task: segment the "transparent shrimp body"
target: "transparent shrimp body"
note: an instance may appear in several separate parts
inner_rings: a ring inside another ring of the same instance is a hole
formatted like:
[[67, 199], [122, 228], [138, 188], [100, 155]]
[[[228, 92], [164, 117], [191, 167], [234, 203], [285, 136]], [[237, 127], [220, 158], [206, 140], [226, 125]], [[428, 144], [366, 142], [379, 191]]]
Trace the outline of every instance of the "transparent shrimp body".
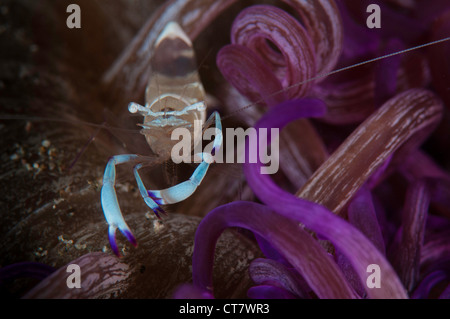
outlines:
[[199, 77], [194, 51], [190, 40], [176, 22], [170, 22], [157, 39], [152, 60], [152, 68], [153, 74], [149, 81], [146, 91], [146, 102], [145, 109], [135, 103], [130, 103], [129, 108], [130, 112], [138, 112], [144, 116], [144, 120], [142, 132], [151, 148], [156, 154], [164, 158], [169, 158], [171, 149], [177, 141], [172, 141], [170, 137], [174, 128], [185, 127], [191, 130], [191, 136], [201, 136], [201, 126], [195, 126], [200, 128], [200, 132], [194, 132], [194, 121], [204, 124], [206, 115], [205, 92]]
[[[202, 124], [209, 125], [214, 123], [217, 133], [215, 137], [212, 154], [195, 154], [204, 160], [197, 167], [189, 180], [162, 190], [147, 190], [139, 174], [139, 170], [148, 159], [135, 154], [116, 155], [110, 158], [105, 169], [101, 194], [101, 201], [104, 214], [109, 226], [108, 230], [111, 247], [115, 254], [120, 256], [115, 237], [118, 228], [130, 242], [136, 246], [137, 241], [125, 221], [120, 210], [115, 189], [115, 166], [127, 162], [135, 162], [134, 173], [139, 190], [145, 202], [158, 217], [165, 212], [160, 206], [179, 202], [191, 196], [203, 179], [210, 165], [213, 161], [213, 154], [222, 146], [222, 133], [221, 120], [218, 113], [214, 112], [205, 124], [206, 110], [205, 93], [198, 74], [192, 43], [176, 22], [169, 22], [155, 42], [152, 60], [153, 74], [148, 83], [146, 91], [146, 105], [142, 106], [136, 103], [130, 103], [128, 108], [131, 113], [138, 113], [144, 117], [141, 132], [145, 137], [152, 151], [162, 160], [166, 160], [170, 158], [172, 148], [179, 141], [171, 139], [172, 131], [178, 128], [185, 128], [189, 130], [192, 136], [202, 136], [202, 125], [194, 125], [195, 121]], [[202, 141], [192, 141], [194, 145]]]

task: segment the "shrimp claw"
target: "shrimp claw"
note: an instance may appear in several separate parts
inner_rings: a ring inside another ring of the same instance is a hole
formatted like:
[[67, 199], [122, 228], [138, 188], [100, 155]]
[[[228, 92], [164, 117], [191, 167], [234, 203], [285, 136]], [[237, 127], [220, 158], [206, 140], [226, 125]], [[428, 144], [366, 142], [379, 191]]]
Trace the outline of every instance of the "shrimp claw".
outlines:
[[137, 242], [135, 237], [126, 223], [122, 215], [119, 205], [115, 189], [115, 181], [116, 171], [115, 166], [124, 163], [132, 161], [138, 158], [138, 156], [133, 154], [125, 154], [123, 155], [117, 155], [110, 158], [106, 166], [103, 179], [103, 185], [101, 191], [101, 203], [105, 218], [109, 226], [108, 232], [110, 244], [113, 251], [116, 255], [120, 257], [120, 255], [116, 241], [116, 230], [119, 229], [122, 233], [136, 248]]

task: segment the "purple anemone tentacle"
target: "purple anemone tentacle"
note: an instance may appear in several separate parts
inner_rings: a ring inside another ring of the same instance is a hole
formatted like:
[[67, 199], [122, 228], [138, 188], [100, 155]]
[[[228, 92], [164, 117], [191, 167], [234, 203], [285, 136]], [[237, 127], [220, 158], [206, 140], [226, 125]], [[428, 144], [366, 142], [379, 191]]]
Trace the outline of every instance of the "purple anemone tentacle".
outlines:
[[212, 283], [214, 252], [216, 243], [222, 232], [229, 227], [238, 227], [247, 229], [263, 237], [273, 245], [303, 277], [314, 292], [321, 298], [358, 298], [346, 281], [342, 273], [334, 262], [316, 240], [311, 237], [308, 233], [299, 227], [295, 221], [280, 215], [267, 206], [251, 202], [233, 202], [218, 207], [211, 211], [202, 221], [199, 225], [196, 233], [194, 250], [192, 262], [193, 284], [202, 289], [213, 291]]
[[371, 192], [366, 187], [362, 187], [350, 204], [348, 208], [348, 219], [350, 223], [361, 231], [377, 248], [381, 253], [386, 254], [386, 248], [376, 213]]
[[[273, 6], [267, 5], [255, 5], [242, 10], [233, 23], [231, 33], [231, 40], [232, 44], [237, 44], [246, 46], [259, 55], [262, 60], [269, 66], [278, 77], [289, 98], [298, 98], [306, 95], [309, 89], [312, 85], [312, 81], [304, 82], [316, 76], [316, 62], [314, 49], [314, 45], [306, 29], [292, 16], [285, 11]], [[267, 40], [271, 41], [280, 50], [278, 52], [269, 46]], [[306, 82], [301, 85], [296, 84]]]
[[271, 259], [258, 258], [251, 262], [249, 269], [249, 273], [253, 281], [258, 285], [268, 285], [282, 288], [298, 298], [305, 299], [309, 299], [310, 297], [311, 288], [307, 284], [303, 278], [290, 266], [289, 267]]
[[183, 284], [176, 288], [176, 289], [173, 295], [173, 299], [212, 299], [214, 298], [211, 293], [203, 289], [201, 289], [191, 284]]
[[[390, 98], [396, 93], [397, 85], [397, 75], [401, 65], [402, 56], [396, 55], [391, 57], [378, 61], [378, 66], [375, 70], [375, 95], [376, 105], [380, 106]], [[394, 38], [389, 41], [384, 51], [381, 55], [385, 55], [400, 51], [405, 49], [404, 45], [399, 39]]]
[[250, 49], [242, 45], [236, 44], [232, 44], [224, 47], [220, 50], [217, 56], [217, 64], [223, 75], [239, 92], [248, 98], [253, 102], [260, 102], [264, 101], [268, 106], [274, 105], [286, 99], [286, 97], [280, 81], [265, 62]]
[[428, 213], [428, 209], [430, 201], [430, 190], [425, 180], [420, 180], [414, 183], [411, 183], [408, 189], [405, 201], [405, 205], [402, 216], [402, 222], [398, 235], [399, 241], [395, 243], [397, 248], [392, 250], [392, 263], [406, 288], [410, 291], [414, 288], [419, 277], [420, 260], [421, 252], [424, 241], [424, 236], [426, 220]]
[[[299, 198], [281, 189], [271, 180], [270, 176], [260, 174], [262, 163], [258, 162], [256, 164], [244, 163], [244, 170], [248, 183], [260, 200], [283, 216], [294, 219], [303, 224], [309, 229], [330, 240], [349, 260], [362, 282], [366, 283], [368, 275], [367, 270], [369, 265], [376, 264], [380, 267], [383, 275], [380, 289], [365, 289], [370, 298], [407, 298], [406, 291], [392, 267], [383, 255], [359, 230], [321, 205]], [[261, 119], [256, 126], [256, 130], [262, 127], [270, 128], [275, 127], [281, 128], [289, 122], [297, 118], [310, 116], [315, 112], [319, 113], [320, 107], [314, 104], [314, 100], [305, 100], [295, 103], [291, 103], [290, 106], [282, 105], [278, 108], [274, 108]], [[282, 107], [290, 109], [291, 116], [287, 116], [281, 111]], [[255, 140], [250, 140], [250, 144], [255, 143]]]
[[249, 289], [247, 294], [249, 298], [256, 299], [297, 299], [295, 295], [288, 291], [280, 287], [268, 285], [260, 285], [258, 286], [254, 286]]

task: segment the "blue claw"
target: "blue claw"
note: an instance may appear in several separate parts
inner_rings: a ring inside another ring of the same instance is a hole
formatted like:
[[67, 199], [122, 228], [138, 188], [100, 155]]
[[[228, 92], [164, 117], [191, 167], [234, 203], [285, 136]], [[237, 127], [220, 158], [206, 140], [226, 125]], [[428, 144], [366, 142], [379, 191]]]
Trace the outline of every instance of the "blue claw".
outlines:
[[[122, 256], [119, 251], [116, 240], [116, 233], [117, 227], [113, 225], [108, 226], [108, 230], [109, 244], [110, 244], [112, 250], [117, 257], [122, 257]], [[121, 233], [127, 238], [129, 242], [133, 244], [134, 247], [137, 247], [137, 243], [136, 239], [133, 234], [129, 229], [120, 229]]]
[[[113, 225], [110, 225], [108, 229], [108, 234], [110, 245], [112, 250], [116, 256], [121, 257], [116, 240], [116, 233], [117, 227]], [[128, 241], [132, 243], [134, 247], [137, 247], [137, 242], [135, 237], [129, 229], [122, 229], [118, 228], [122, 233], [128, 240]]]
[[107, 222], [109, 226], [108, 231], [109, 242], [114, 253], [120, 258], [120, 255], [116, 240], [116, 230], [119, 229], [126, 238], [136, 247], [137, 243], [136, 239], [123, 218], [119, 205], [114, 186], [116, 173], [115, 170], [115, 165], [133, 160], [138, 156], [134, 155], [119, 155], [111, 158], [106, 165], [101, 192], [101, 202], [103, 211]]
[[[147, 205], [160, 220], [161, 218], [160, 214], [161, 215], [166, 215], [166, 212], [158, 205], [162, 205], [162, 203], [157, 203], [152, 197], [146, 196], [148, 197], [144, 197], [144, 201]], [[149, 193], [150, 195], [150, 192]]]

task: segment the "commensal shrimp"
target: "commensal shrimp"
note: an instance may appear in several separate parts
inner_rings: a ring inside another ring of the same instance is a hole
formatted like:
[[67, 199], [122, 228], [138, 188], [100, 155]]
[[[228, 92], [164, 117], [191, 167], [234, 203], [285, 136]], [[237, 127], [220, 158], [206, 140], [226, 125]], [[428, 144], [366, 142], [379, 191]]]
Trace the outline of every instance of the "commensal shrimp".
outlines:
[[[198, 74], [193, 47], [191, 41], [176, 22], [169, 22], [156, 41], [153, 50], [152, 65], [153, 73], [148, 83], [146, 91], [146, 105], [142, 106], [136, 103], [130, 103], [128, 108], [131, 113], [138, 113], [145, 117], [141, 132], [145, 137], [152, 150], [163, 160], [169, 160], [175, 142], [171, 137], [173, 130], [183, 127], [188, 129], [194, 137], [201, 136], [201, 126], [193, 124], [197, 121], [208, 126], [214, 121], [217, 133], [214, 139], [214, 145], [211, 154], [200, 153], [195, 155], [201, 157], [202, 161], [195, 170], [189, 180], [163, 190], [147, 190], [140, 177], [139, 170], [144, 163], [137, 164], [134, 168], [134, 173], [141, 195], [146, 203], [158, 217], [166, 212], [159, 206], [179, 202], [191, 196], [203, 179], [209, 167], [213, 160], [214, 154], [220, 147], [222, 143], [221, 120], [218, 112], [213, 112], [205, 124], [206, 108], [205, 93]], [[115, 254], [119, 255], [115, 234], [118, 228], [133, 245], [137, 246], [136, 240], [121, 213], [115, 190], [115, 166], [127, 162], [145, 162], [146, 158], [133, 154], [123, 154], [111, 157], [106, 165], [101, 193], [101, 201], [104, 214], [109, 226], [108, 234], [111, 246]], [[201, 141], [193, 141], [194, 146]]]

